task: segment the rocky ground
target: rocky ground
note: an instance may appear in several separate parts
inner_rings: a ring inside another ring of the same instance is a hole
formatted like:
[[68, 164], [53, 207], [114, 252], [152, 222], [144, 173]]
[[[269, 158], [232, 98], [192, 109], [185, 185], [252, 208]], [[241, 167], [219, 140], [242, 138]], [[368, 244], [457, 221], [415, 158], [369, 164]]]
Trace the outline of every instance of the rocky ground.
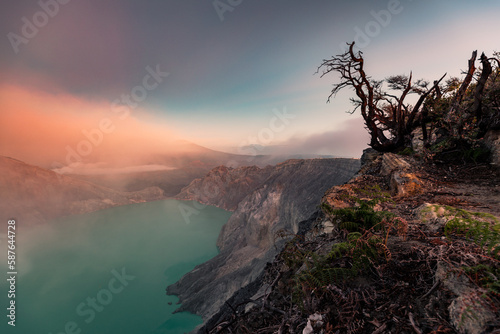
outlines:
[[294, 235], [283, 232], [276, 238], [288, 238], [287, 246], [266, 269], [258, 285], [249, 287], [246, 292], [232, 298], [226, 305], [226, 310], [200, 331], [206, 333], [468, 333], [500, 333], [500, 224], [500, 169], [490, 164], [437, 165], [406, 156], [369, 152], [364, 154], [364, 165], [358, 174], [346, 184], [331, 188], [322, 199], [322, 208], [308, 232], [302, 235]]

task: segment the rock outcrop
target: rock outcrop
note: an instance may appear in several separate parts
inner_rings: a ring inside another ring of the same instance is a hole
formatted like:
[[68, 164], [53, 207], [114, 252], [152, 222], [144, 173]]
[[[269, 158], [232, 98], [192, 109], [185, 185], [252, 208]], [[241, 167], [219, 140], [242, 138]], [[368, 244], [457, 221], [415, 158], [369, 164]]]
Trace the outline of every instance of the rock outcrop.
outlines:
[[264, 168], [260, 168], [256, 166], [233, 168], [224, 166], [220, 166], [211, 170], [205, 177], [194, 180], [178, 194], [175, 197], [182, 200], [194, 200], [201, 203], [219, 207], [229, 211], [234, 211], [242, 200], [266, 181], [274, 169], [271, 165]]
[[155, 200], [164, 198], [163, 191], [157, 187], [151, 187], [135, 192], [122, 192], [63, 175], [10, 158], [0, 156], [0, 196], [2, 200], [0, 204], [1, 220], [5, 221], [9, 219], [16, 219], [19, 225], [23, 226], [44, 223], [59, 217], [95, 211], [115, 206]]
[[486, 145], [491, 152], [491, 157], [492, 163], [496, 165], [500, 165], [500, 129], [493, 130], [492, 128], [485, 136], [484, 141]]
[[[359, 169], [359, 159], [312, 159], [310, 160], [290, 160], [272, 167], [267, 167], [261, 170], [251, 167], [233, 169], [221, 167], [212, 170], [204, 180], [195, 180], [179, 194], [180, 198], [198, 199], [208, 204], [229, 208], [236, 208], [234, 213], [222, 230], [218, 239], [219, 255], [194, 269], [175, 284], [168, 287], [167, 293], [178, 295], [181, 303], [180, 311], [186, 310], [200, 315], [206, 320], [219, 310], [226, 300], [230, 298], [234, 292], [254, 281], [262, 272], [267, 262], [271, 261], [280, 250], [281, 243], [276, 240], [277, 232], [285, 230], [294, 233], [298, 232], [300, 222], [306, 220], [315, 211], [323, 193], [330, 187], [347, 182]], [[235, 190], [248, 193], [237, 205], [234, 199]], [[208, 196], [205, 189], [218, 189], [218, 196]], [[267, 176], [263, 182], [261, 173]]]

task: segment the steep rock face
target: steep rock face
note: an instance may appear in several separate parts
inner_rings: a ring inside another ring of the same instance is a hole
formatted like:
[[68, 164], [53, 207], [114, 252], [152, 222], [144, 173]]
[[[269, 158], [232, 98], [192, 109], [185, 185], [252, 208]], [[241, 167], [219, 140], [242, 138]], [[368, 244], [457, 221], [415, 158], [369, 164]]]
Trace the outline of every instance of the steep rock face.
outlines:
[[245, 197], [257, 188], [261, 186], [270, 175], [273, 170], [273, 166], [268, 166], [264, 168], [260, 168], [256, 166], [233, 168], [224, 166], [220, 166], [213, 169], [203, 178], [195, 179], [177, 195], [175, 197], [182, 200], [194, 200], [201, 203], [219, 207], [229, 211], [234, 211], [242, 200]]
[[152, 187], [136, 192], [122, 192], [103, 187], [84, 181], [61, 175], [49, 170], [27, 164], [14, 159], [0, 156], [0, 196], [2, 200], [0, 204], [1, 220], [5, 221], [9, 219], [17, 219], [20, 225], [30, 225], [43, 223], [58, 217], [89, 212], [115, 206], [154, 200], [163, 198], [163, 191], [157, 187]]
[[[279, 251], [283, 243], [275, 241], [276, 233], [282, 229], [296, 233], [299, 229], [299, 222], [307, 219], [315, 210], [324, 192], [333, 185], [345, 183], [359, 170], [359, 160], [351, 159], [312, 159], [310, 160], [290, 160], [272, 167], [266, 180], [239, 202], [236, 210], [222, 230], [217, 243], [221, 251], [215, 258], [197, 267], [178, 282], [167, 289], [167, 293], [178, 295], [182, 304], [180, 310], [186, 310], [201, 315], [205, 320], [209, 318], [239, 289], [255, 280], [263, 270], [267, 262], [272, 260]], [[221, 189], [227, 189], [220, 195], [232, 193], [226, 187], [221, 187], [220, 179], [234, 180], [234, 176], [227, 176], [237, 170], [224, 169], [218, 168], [209, 177], [213, 179], [214, 174], [220, 174], [215, 179]], [[204, 190], [198, 187], [209, 185], [208, 180], [204, 183], [202, 179], [183, 190], [184, 194], [202, 194]], [[227, 202], [221, 198], [207, 199], [209, 204], [215, 205]], [[244, 169], [237, 169], [240, 175], [245, 175]], [[234, 185], [241, 185], [237, 181]]]

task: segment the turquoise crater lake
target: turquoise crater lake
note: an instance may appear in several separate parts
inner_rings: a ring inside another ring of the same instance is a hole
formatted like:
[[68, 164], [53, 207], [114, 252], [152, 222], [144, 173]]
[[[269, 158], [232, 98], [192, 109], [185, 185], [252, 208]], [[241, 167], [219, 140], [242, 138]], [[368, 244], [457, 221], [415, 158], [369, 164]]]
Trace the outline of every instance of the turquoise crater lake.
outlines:
[[[18, 228], [16, 232], [17, 242], [16, 327], [7, 326], [7, 283], [5, 279], [0, 282], [3, 319], [0, 329], [2, 333], [51, 334], [70, 333], [108, 334], [130, 333], [134, 334], [187, 333], [203, 322], [200, 317], [187, 313], [171, 314], [178, 307], [176, 296], [165, 296], [165, 288], [178, 280], [197, 265], [208, 260], [217, 254], [216, 241], [221, 228], [227, 221], [231, 213], [218, 208], [207, 206], [192, 212], [195, 203], [169, 199], [160, 201], [118, 207], [87, 214], [60, 219], [48, 225], [28, 229]], [[7, 273], [6, 261], [2, 260], [1, 271]]]

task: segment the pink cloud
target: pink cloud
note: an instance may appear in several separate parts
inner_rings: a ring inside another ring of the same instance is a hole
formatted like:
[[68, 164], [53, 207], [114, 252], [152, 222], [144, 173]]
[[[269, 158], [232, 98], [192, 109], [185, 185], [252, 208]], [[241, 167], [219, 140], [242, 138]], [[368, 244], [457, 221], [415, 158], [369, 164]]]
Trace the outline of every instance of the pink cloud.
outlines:
[[0, 155], [8, 156], [45, 167], [53, 167], [55, 161], [58, 168], [76, 161], [76, 159], [67, 159], [69, 151], [77, 152], [84, 162], [97, 162], [104, 161], [111, 164], [124, 165], [137, 164], [139, 158], [151, 154], [169, 152], [176, 149], [172, 144], [175, 137], [174, 132], [165, 124], [156, 120], [152, 122], [139, 120], [139, 118], [148, 120], [148, 117], [142, 117], [147, 112], [136, 108], [126, 117], [119, 117], [106, 101], [89, 101], [66, 94], [55, 94], [14, 86], [0, 86], [0, 101], [2, 101], [2, 111], [0, 115]]

